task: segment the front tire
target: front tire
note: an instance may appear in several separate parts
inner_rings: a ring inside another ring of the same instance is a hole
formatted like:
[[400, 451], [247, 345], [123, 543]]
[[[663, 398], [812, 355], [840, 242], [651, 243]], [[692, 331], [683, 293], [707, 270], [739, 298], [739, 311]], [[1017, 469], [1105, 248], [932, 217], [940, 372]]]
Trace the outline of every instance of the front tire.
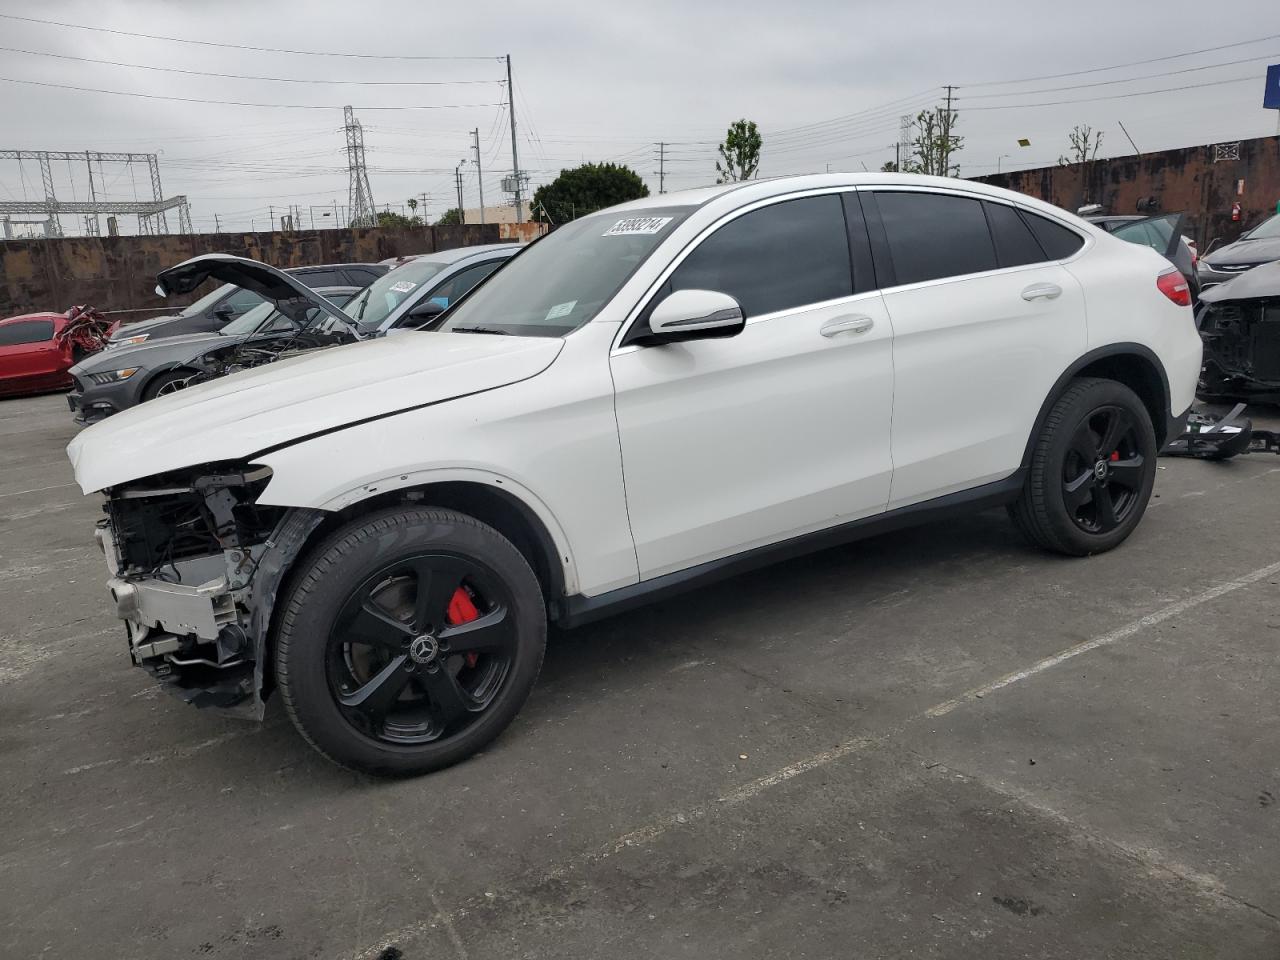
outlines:
[[1020, 497], [1008, 510], [1017, 527], [1032, 543], [1052, 551], [1077, 557], [1108, 551], [1125, 540], [1141, 520], [1153, 488], [1156, 469], [1157, 443], [1149, 412], [1131, 389], [1115, 381], [1097, 378], [1081, 378], [1073, 381], [1051, 410], [1033, 449], [1030, 471]]
[[512, 721], [530, 693], [541, 666], [546, 642], [546, 611], [538, 581], [522, 554], [499, 532], [471, 517], [451, 510], [401, 507], [358, 518], [323, 541], [302, 564], [283, 606], [275, 647], [276, 678], [287, 713], [303, 737], [323, 755], [342, 766], [378, 776], [406, 776], [437, 770], [464, 759], [487, 745]]

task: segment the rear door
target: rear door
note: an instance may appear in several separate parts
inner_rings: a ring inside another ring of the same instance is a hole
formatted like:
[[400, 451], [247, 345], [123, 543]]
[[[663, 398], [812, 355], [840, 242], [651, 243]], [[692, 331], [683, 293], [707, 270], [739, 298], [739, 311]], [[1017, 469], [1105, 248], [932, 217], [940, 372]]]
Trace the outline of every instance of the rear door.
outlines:
[[1085, 243], [1082, 237], [1057, 223], [1007, 204], [960, 193], [895, 188], [863, 192], [885, 301], [894, 329], [893, 477], [889, 508], [929, 500], [1007, 477], [1019, 467], [1038, 410], [1059, 375], [1086, 348], [1084, 295], [1079, 283], [1057, 260], [1071, 255]]
[[855, 287], [851, 268], [850, 231], [840, 193], [770, 201], [724, 220], [695, 243], [643, 306], [631, 333], [644, 332], [653, 306], [675, 289], [708, 289], [735, 296], [747, 317], [744, 331], [733, 337], [654, 346], [621, 345], [611, 357], [628, 511], [642, 580], [648, 579], [800, 534], [884, 511], [890, 480], [889, 437], [893, 392], [890, 328], [882, 301], [871, 282], [866, 235], [859, 216], [852, 229], [869, 266]]

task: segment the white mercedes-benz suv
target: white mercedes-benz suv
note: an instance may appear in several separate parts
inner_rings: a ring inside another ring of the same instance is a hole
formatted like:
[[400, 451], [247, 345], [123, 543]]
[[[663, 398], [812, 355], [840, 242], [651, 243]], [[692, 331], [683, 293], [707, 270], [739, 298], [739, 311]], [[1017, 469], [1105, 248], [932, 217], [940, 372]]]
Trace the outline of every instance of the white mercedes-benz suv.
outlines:
[[68, 448], [81, 488], [107, 498], [98, 530], [132, 658], [187, 702], [260, 719], [265, 699], [277, 689], [302, 736], [333, 761], [376, 774], [416, 774], [459, 761], [489, 742], [513, 719], [536, 681], [550, 620], [566, 627], [782, 557], [967, 509], [1006, 504], [1016, 525], [1039, 546], [1079, 556], [1117, 547], [1139, 523], [1151, 493], [1159, 447], [1177, 434], [1192, 401], [1202, 356], [1184, 279], [1154, 251], [1115, 239], [1060, 209], [1004, 190], [952, 179], [864, 173], [754, 181], [647, 198], [566, 223], [519, 254], [423, 331], [334, 348], [240, 373], [148, 403], [83, 431]]

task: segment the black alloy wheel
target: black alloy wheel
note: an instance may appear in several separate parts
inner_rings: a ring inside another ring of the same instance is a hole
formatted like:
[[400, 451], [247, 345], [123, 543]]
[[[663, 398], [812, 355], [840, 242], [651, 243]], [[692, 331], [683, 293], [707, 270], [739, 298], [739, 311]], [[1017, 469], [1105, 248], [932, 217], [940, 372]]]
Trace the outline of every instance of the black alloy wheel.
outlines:
[[1123, 524], [1137, 503], [1144, 482], [1145, 458], [1140, 449], [1134, 418], [1120, 406], [1102, 406], [1081, 422], [1071, 439], [1063, 469], [1063, 501], [1072, 520], [1081, 530], [1091, 534], [1108, 533]]
[[1155, 482], [1158, 445], [1150, 413], [1132, 389], [1116, 381], [1102, 378], [1079, 378], [1071, 382], [1051, 408], [1031, 446], [1029, 466], [1020, 496], [1009, 508], [1011, 519], [1028, 540], [1042, 548], [1073, 556], [1085, 556], [1110, 550], [1128, 538], [1143, 516]]
[[331, 691], [348, 722], [365, 735], [391, 744], [426, 744], [456, 734], [475, 721], [488, 708], [509, 672], [516, 642], [509, 593], [495, 574], [469, 558], [441, 553], [426, 553], [389, 563], [357, 587], [342, 606], [328, 637], [327, 664]]
[[273, 636], [275, 679], [287, 712], [304, 739], [330, 760], [355, 770], [382, 776], [414, 775], [443, 768], [471, 756], [499, 735], [516, 716], [536, 681], [546, 645], [546, 600], [526, 557], [498, 531], [471, 516], [448, 509], [403, 505], [356, 517], [332, 533], [301, 558], [280, 601], [281, 618]]

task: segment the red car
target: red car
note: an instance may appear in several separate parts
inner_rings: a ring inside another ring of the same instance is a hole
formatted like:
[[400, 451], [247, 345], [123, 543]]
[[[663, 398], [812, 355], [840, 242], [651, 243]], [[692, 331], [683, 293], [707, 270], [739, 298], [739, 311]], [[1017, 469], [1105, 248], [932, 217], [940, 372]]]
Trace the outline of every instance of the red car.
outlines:
[[73, 384], [68, 369], [85, 356], [102, 348], [118, 324], [107, 321], [91, 307], [73, 307], [65, 313], [36, 313], [0, 319], [0, 397], [67, 389]]

